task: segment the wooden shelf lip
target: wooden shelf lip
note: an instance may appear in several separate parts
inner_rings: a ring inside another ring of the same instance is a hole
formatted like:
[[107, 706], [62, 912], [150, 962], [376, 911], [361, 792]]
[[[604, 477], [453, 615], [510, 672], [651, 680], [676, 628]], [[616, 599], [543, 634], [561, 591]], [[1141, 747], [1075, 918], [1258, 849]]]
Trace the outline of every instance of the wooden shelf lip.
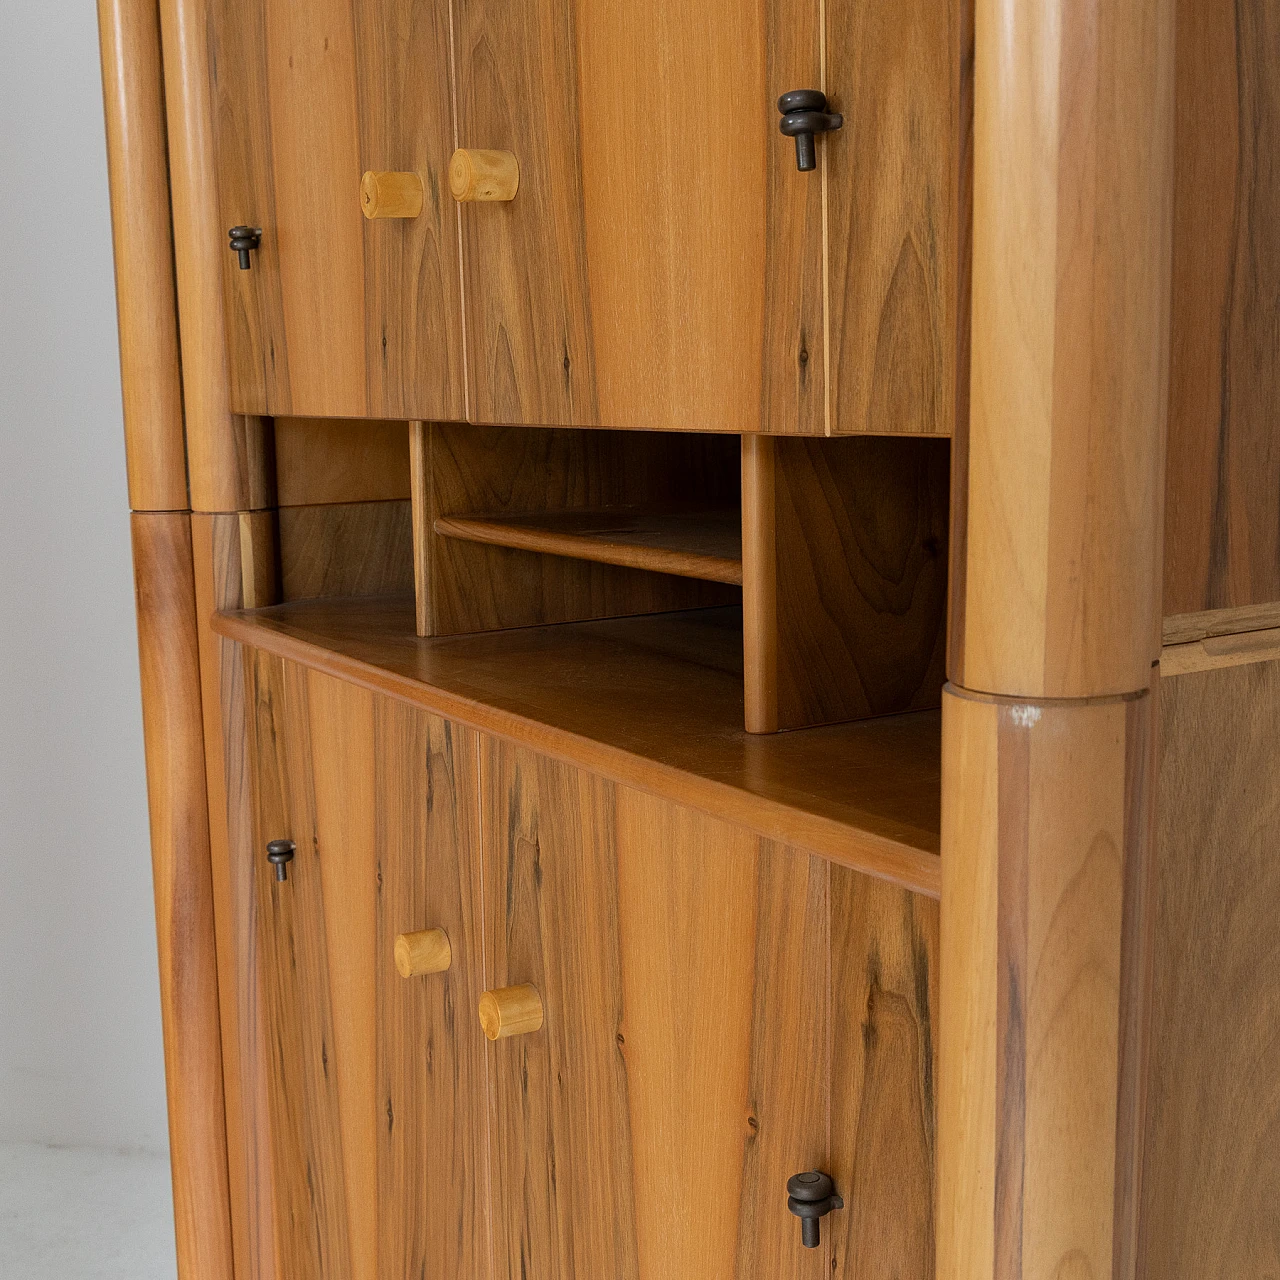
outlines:
[[740, 609], [716, 609], [433, 639], [416, 637], [412, 598], [385, 597], [359, 600], [320, 600], [214, 615], [213, 629], [229, 638], [518, 743], [633, 788], [655, 794], [935, 899], [940, 893], [940, 713], [922, 712], [767, 736], [745, 734], [742, 725]]
[[741, 517], [736, 510], [701, 512], [647, 512], [617, 509], [600, 511], [578, 511], [516, 516], [440, 516], [433, 522], [436, 533], [463, 540], [733, 585], [742, 585]]

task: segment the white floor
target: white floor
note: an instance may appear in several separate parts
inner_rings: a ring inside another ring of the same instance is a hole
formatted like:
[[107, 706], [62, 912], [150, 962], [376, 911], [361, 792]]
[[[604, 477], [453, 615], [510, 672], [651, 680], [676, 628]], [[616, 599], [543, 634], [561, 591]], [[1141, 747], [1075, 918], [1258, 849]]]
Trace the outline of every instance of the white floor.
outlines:
[[83, 1149], [59, 1149], [33, 1145], [0, 1145], [0, 1280], [175, 1280], [176, 1273], [169, 1164], [167, 1158]]

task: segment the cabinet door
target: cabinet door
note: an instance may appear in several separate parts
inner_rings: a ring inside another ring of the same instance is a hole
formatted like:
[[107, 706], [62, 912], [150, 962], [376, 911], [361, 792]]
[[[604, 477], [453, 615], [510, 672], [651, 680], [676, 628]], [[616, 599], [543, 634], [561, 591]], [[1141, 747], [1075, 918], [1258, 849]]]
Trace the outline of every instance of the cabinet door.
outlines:
[[[892, 1275], [902, 1280], [933, 1280], [933, 1014], [936, 1010], [936, 905], [675, 805], [610, 783], [515, 747], [484, 738], [481, 751], [486, 964], [490, 986], [533, 984], [544, 1003], [543, 1028], [491, 1045], [490, 1091], [495, 1280], [667, 1279], [800, 1280]], [[847, 1207], [824, 1220], [820, 1248], [802, 1249], [799, 1222], [787, 1212], [787, 1178], [815, 1167], [833, 1175]]]
[[[256, 1064], [264, 1127], [251, 1145], [264, 1154], [256, 1200], [269, 1206], [272, 1265], [260, 1270], [293, 1280], [479, 1274], [487, 1249], [483, 1209], [484, 1054], [471, 1019], [457, 1016], [479, 999], [477, 972], [471, 953], [476, 796], [474, 739], [445, 722], [281, 660], [258, 654], [253, 656], [251, 738], [260, 849], [268, 839], [292, 839], [297, 851], [280, 882], [263, 855], [258, 859], [254, 935], [259, 1055]], [[449, 971], [402, 979], [393, 962], [397, 934], [443, 927], [454, 953]]]
[[[519, 188], [512, 202], [464, 204], [463, 231], [471, 417], [476, 421], [755, 432], [950, 432], [954, 410], [968, 89], [962, 73], [970, 0], [929, 0], [904, 13], [899, 0], [732, 0], [711, 6], [702, 0], [457, 0], [457, 71], [460, 146], [511, 151], [520, 166]], [[816, 171], [799, 172], [793, 142], [779, 133], [778, 97], [789, 90], [825, 87], [833, 110], [845, 114], [842, 130], [818, 136]]]
[[[462, 418], [462, 339], [456, 208], [448, 196], [447, 167], [453, 147], [449, 61], [449, 0], [209, 0], [210, 71], [217, 175], [223, 231], [239, 224], [262, 230], [246, 271], [223, 240], [224, 278], [233, 410], [244, 413], [330, 417]], [[418, 216], [365, 219], [361, 202], [361, 176], [368, 170], [415, 174], [424, 194]]]

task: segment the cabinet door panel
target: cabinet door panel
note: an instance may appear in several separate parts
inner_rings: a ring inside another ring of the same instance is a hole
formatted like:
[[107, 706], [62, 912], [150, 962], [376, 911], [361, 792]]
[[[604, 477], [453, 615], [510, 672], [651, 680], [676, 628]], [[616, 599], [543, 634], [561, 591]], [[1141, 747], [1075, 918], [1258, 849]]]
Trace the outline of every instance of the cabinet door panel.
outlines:
[[[544, 1029], [497, 1043], [490, 1049], [496, 1277], [582, 1280], [604, 1274], [650, 1280], [689, 1275], [718, 1280], [820, 1280], [893, 1274], [907, 1280], [933, 1280], [933, 1101], [937, 904], [753, 836], [694, 811], [601, 780], [529, 752], [484, 738], [481, 750], [487, 974], [491, 986], [532, 983], [543, 997]], [[825, 1221], [819, 1249], [802, 1249], [799, 1224], [786, 1209], [786, 1181], [811, 1167], [831, 1172], [848, 1206]]]
[[469, 204], [462, 209], [473, 421], [714, 430], [823, 431], [821, 176], [797, 173], [791, 143], [778, 134], [775, 101], [787, 89], [817, 85], [820, 73], [818, 6], [806, 0], [711, 6], [692, 0], [620, 6], [608, 0], [458, 0], [457, 70], [460, 145], [510, 150], [520, 163], [520, 190], [510, 204]]
[[829, 419], [831, 432], [952, 434], [962, 382], [967, 381], [967, 284], [971, 129], [972, 0], [826, 0], [827, 92], [846, 123], [827, 148], [829, 331]]
[[[478, 950], [473, 949], [477, 802], [475, 736], [443, 721], [279, 659], [254, 654], [251, 689], [259, 851], [268, 838], [291, 838], [298, 847], [286, 881], [278, 883], [263, 854], [256, 852], [257, 922], [251, 968], [261, 995], [258, 1076], [266, 1096], [264, 1141], [274, 1213], [274, 1275], [292, 1280], [482, 1274], [489, 1254], [483, 1207], [485, 1180], [485, 1059], [472, 1013], [481, 989]], [[450, 936], [454, 962], [447, 973], [402, 979], [392, 960], [397, 934], [439, 926]]]
[[[262, 228], [262, 243], [243, 272], [228, 249], [223, 259], [233, 408], [239, 412], [340, 417], [463, 417], [461, 309], [456, 214], [444, 180], [453, 138], [449, 76], [449, 16], [446, 0], [245, 0], [211, 0], [209, 38], [220, 210], [227, 227], [244, 224]], [[364, 219], [360, 203], [360, 176], [367, 169], [417, 172], [424, 186], [423, 212], [416, 218]]]

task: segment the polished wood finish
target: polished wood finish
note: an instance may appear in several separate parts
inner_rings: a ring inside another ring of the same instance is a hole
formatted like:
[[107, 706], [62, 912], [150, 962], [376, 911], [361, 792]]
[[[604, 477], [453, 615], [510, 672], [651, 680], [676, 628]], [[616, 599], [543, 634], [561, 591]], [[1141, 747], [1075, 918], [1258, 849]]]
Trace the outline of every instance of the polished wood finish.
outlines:
[[742, 730], [741, 640], [736, 611], [696, 611], [687, 615], [588, 623], [425, 641], [413, 635], [413, 603], [408, 598], [300, 603], [249, 615], [221, 615], [213, 621], [219, 633], [582, 766], [615, 781], [660, 795], [933, 897], [939, 893], [939, 728], [936, 713], [919, 713], [763, 738]]
[[1280, 1038], [1280, 952], [1274, 927], [1280, 902], [1280, 872], [1274, 856], [1274, 835], [1280, 816], [1274, 757], [1275, 727], [1280, 710], [1280, 666], [1275, 660], [1162, 680], [1159, 842], [1149, 1068], [1149, 1110], [1142, 1189], [1144, 1226], [1140, 1275], [1177, 1280], [1216, 1280], [1269, 1274], [1280, 1258], [1276, 1205], [1280, 1189]]
[[877, 439], [811, 441], [744, 437], [743, 468], [745, 709], [748, 730], [760, 733], [937, 706], [944, 674], [949, 455], [944, 442]]
[[185, 513], [134, 514], [132, 529], [145, 746], [178, 1269], [181, 1279], [234, 1280], [218, 980], [201, 702], [201, 686], [190, 519]]
[[529, 983], [483, 992], [478, 1007], [480, 1024], [487, 1039], [492, 1041], [535, 1032], [544, 1026], [544, 1007], [537, 989]]
[[348, 596], [354, 593], [380, 595], [412, 590], [413, 580], [412, 519], [409, 501], [398, 500], [281, 508], [277, 514], [283, 599], [292, 600]]
[[1280, 601], [1280, 452], [1274, 447], [1275, 405], [1280, 396], [1280, 350], [1273, 319], [1280, 288], [1280, 251], [1273, 231], [1280, 214], [1280, 173], [1270, 159], [1280, 144], [1280, 83], [1275, 74], [1280, 15], [1264, 0], [1238, 2], [1178, 0], [1171, 347], [1163, 609], [1170, 615]]
[[99, 0], [98, 13], [110, 188], [126, 456], [130, 506], [135, 510], [185, 510], [188, 506], [185, 447], [169, 195], [167, 146], [158, 7], [147, 0]]
[[417, 218], [422, 211], [424, 191], [422, 179], [416, 172], [384, 172], [366, 171], [361, 180], [360, 189], [361, 210], [366, 218]]
[[411, 492], [407, 426], [403, 422], [327, 419], [277, 418], [274, 422], [277, 505], [283, 507], [409, 499]]
[[736, 585], [742, 584], [740, 513], [736, 511], [654, 513], [647, 510], [602, 510], [491, 518], [441, 517], [434, 522], [435, 532], [446, 537]]
[[452, 962], [452, 949], [446, 932], [440, 928], [397, 934], [394, 947], [394, 957], [397, 970], [403, 978], [439, 973], [449, 970]]
[[191, 509], [203, 512], [242, 511], [271, 505], [270, 428], [260, 418], [233, 413], [228, 392], [227, 325], [221, 286], [229, 226], [219, 215], [215, 152], [214, 107], [209, 84], [210, 59], [206, 39], [210, 0], [159, 0], [163, 46], [164, 90], [168, 132], [170, 192], [182, 362], [182, 383]]
[[[863, 1274], [871, 1259], [912, 1280], [932, 1280], [932, 1152], [937, 906], [652, 796], [617, 786], [488, 738], [482, 742], [487, 960], [491, 978], [532, 976], [547, 1006], [542, 1033], [494, 1046], [491, 1108], [496, 1275], [761, 1277], [802, 1280]], [[820, 1250], [801, 1249], [798, 1222], [786, 1211], [785, 1179], [812, 1166], [831, 1170], [850, 1207], [826, 1219]]]
[[[602, 0], [545, 0], [515, 8], [465, 0], [456, 7], [458, 130], [460, 146], [506, 149], [520, 160], [520, 195], [501, 211], [462, 205], [470, 415], [473, 421], [739, 431], [824, 429], [820, 179], [796, 172], [792, 144], [778, 135], [773, 102], [785, 89], [818, 81], [821, 71], [817, 5], [730, 6], [714, 16], [693, 0], [666, 0], [639, 15]], [[728, 125], [708, 135], [673, 103], [691, 92]]]
[[1160, 667], [1163, 675], [1174, 676], [1226, 667], [1243, 665], [1280, 658], [1280, 627], [1265, 630], [1231, 634], [1165, 647], [1162, 651]]
[[664, 510], [737, 506], [738, 495], [737, 441], [715, 436], [479, 428], [432, 423], [417, 450], [422, 484], [416, 487], [418, 583], [427, 585], [425, 600], [419, 596], [421, 634], [442, 635], [724, 604], [738, 599], [732, 587], [669, 577], [631, 568], [446, 536], [437, 528], [442, 520], [566, 515], [611, 508]]
[[[241, 540], [246, 521], [235, 513], [193, 514], [191, 520], [205, 756], [209, 764], [206, 774], [226, 1119], [226, 1141], [236, 1275], [270, 1276], [273, 1256], [272, 1187], [264, 1172], [269, 1167], [263, 1079], [254, 1069], [263, 1032], [260, 1006], [250, 972], [253, 950], [241, 944], [251, 933], [255, 850], [251, 772], [247, 756], [244, 671], [245, 650], [215, 634], [211, 625], [216, 609], [243, 607], [248, 599], [267, 601], [279, 585], [274, 573], [265, 582], [255, 579], [263, 564]], [[269, 513], [252, 513], [250, 521], [264, 521], [273, 529]]]
[[961, 382], [967, 381], [967, 299], [963, 289], [968, 266], [973, 47], [972, 0], [918, 1], [906, 6], [891, 0], [825, 0], [825, 91], [845, 123], [839, 133], [827, 135], [822, 162], [827, 204], [823, 233], [828, 275], [828, 432], [925, 433], [950, 435], [955, 427]]
[[[474, 1274], [488, 1251], [482, 1215], [484, 1065], [482, 1049], [450, 1010], [479, 997], [479, 980], [469, 963], [426, 984], [405, 984], [391, 965], [392, 944], [407, 917], [432, 914], [466, 947], [472, 928], [476, 742], [441, 722], [315, 672], [260, 654], [253, 657], [251, 742], [257, 800], [253, 966], [270, 1035], [260, 1046], [256, 1067], [265, 1080], [268, 1148], [275, 1194], [273, 1274], [304, 1277]], [[260, 850], [268, 832], [287, 833], [300, 846], [286, 882], [277, 882]]]
[[1070, 1274], [1133, 1276], [1141, 1125], [1142, 1036], [1148, 968], [1145, 876], [1149, 874], [1154, 733], [1151, 695], [1055, 705], [985, 698], [950, 689], [944, 694], [941, 1087], [939, 1098], [938, 1274], [965, 1280]]
[[1208, 639], [1280, 627], [1280, 601], [1230, 609], [1200, 611], [1188, 614], [1166, 616], [1163, 621], [1162, 634], [1163, 644], [1167, 647]]
[[[363, 418], [463, 418], [462, 334], [456, 207], [441, 192], [454, 141], [449, 92], [449, 21], [444, 10], [421, 14], [412, 0], [327, 0], [319, 6], [210, 0], [209, 42], [219, 170], [221, 271], [229, 322], [232, 403], [245, 412]], [[428, 196], [418, 217], [364, 219], [355, 192], [367, 169], [417, 173]], [[226, 228], [243, 223], [263, 228], [250, 270], [241, 272], [226, 245]]]
[[504, 151], [459, 148], [454, 152], [449, 165], [449, 181], [451, 193], [458, 202], [501, 202], [513, 200], [518, 192], [520, 174], [518, 160], [512, 153]]
[[1121, 6], [1019, 6], [979, 0], [976, 81], [971, 410], [969, 432], [959, 440], [968, 487], [955, 584], [949, 676], [967, 688], [1026, 698], [1067, 698], [1132, 692], [1146, 687], [1158, 647], [1163, 431], [1167, 393], [1173, 91], [1173, 0]]

